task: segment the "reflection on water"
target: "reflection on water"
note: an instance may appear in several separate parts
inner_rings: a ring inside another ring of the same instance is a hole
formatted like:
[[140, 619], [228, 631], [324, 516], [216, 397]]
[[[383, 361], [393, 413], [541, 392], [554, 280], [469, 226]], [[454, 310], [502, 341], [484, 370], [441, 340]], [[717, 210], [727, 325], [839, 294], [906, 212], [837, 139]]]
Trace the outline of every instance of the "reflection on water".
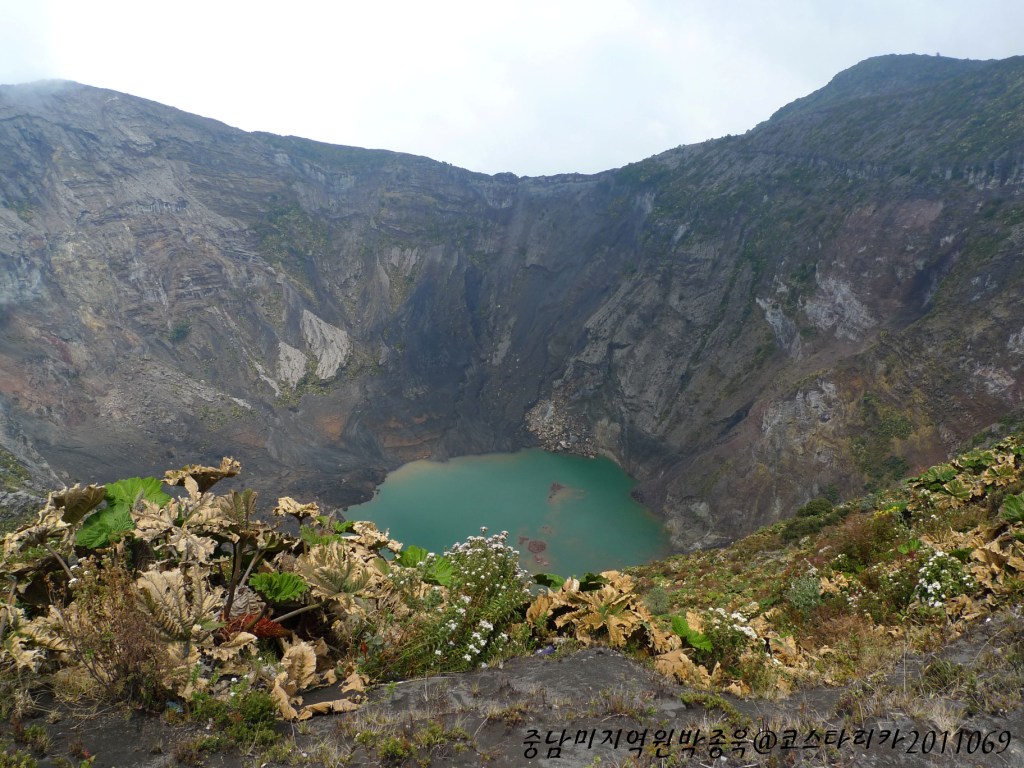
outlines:
[[516, 453], [464, 457], [444, 462], [416, 461], [391, 472], [373, 500], [346, 511], [348, 519], [371, 519], [404, 544], [414, 544], [438, 552], [487, 526], [490, 532], [509, 530], [509, 543], [520, 550], [522, 566], [533, 572], [548, 571], [569, 575], [642, 563], [667, 554], [660, 520], [628, 495], [634, 482], [611, 461], [529, 450]]

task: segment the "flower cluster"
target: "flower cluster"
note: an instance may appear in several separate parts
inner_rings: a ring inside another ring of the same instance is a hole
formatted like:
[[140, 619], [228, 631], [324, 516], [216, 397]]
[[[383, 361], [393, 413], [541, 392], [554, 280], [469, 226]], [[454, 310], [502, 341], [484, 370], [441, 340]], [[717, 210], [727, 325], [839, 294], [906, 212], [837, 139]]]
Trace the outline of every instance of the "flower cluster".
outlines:
[[733, 668], [739, 661], [740, 657], [750, 646], [752, 642], [760, 642], [757, 633], [749, 624], [747, 618], [737, 611], [728, 612], [721, 608], [716, 607], [710, 609], [704, 616], [702, 633], [710, 642], [712, 651], [698, 655], [700, 662], [711, 668], [714, 664], [719, 663], [726, 668]]
[[507, 544], [508, 530], [486, 537], [487, 527], [481, 527], [481, 536], [470, 536], [463, 542], [457, 543], [446, 551], [446, 556], [455, 563], [464, 567], [465, 583], [467, 587], [481, 586], [489, 577], [496, 577], [514, 582], [528, 583], [529, 574], [519, 566], [519, 552]]
[[[489, 655], [484, 651], [495, 650], [495, 627], [506, 624], [520, 605], [529, 598], [529, 575], [519, 565], [519, 552], [507, 544], [508, 531], [486, 537], [487, 529], [481, 528], [481, 535], [468, 537], [465, 541], [454, 545], [446, 551], [445, 556], [452, 562], [454, 575], [450, 589], [450, 607], [445, 629], [449, 632], [448, 646], [459, 666], [469, 666]], [[498, 634], [497, 645], [501, 645], [502, 634]]]
[[932, 608], [942, 608], [946, 600], [972, 591], [975, 586], [973, 579], [964, 571], [962, 563], [956, 557], [936, 550], [918, 571], [918, 578], [915, 594], [922, 604]]
[[738, 633], [750, 639], [754, 640], [758, 639], [757, 633], [747, 623], [747, 618], [737, 611], [727, 613], [724, 609], [716, 607], [709, 610], [708, 626], [718, 630], [723, 630]]
[[441, 598], [430, 611], [417, 613], [389, 666], [389, 673], [401, 676], [464, 670], [485, 663], [503, 651], [508, 639], [507, 628], [517, 619], [530, 596], [528, 574], [519, 565], [519, 552], [507, 545], [507, 531], [486, 537], [486, 529], [481, 529], [482, 535], [472, 537], [447, 549], [443, 557], [450, 565], [450, 577], [442, 591], [433, 593]]

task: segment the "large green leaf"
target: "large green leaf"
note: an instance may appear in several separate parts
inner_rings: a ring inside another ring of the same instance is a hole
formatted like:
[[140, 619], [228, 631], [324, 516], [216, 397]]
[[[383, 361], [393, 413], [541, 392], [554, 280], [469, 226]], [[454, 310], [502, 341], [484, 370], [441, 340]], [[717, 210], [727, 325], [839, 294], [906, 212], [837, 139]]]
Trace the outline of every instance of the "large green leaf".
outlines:
[[942, 486], [942, 491], [948, 494], [959, 501], [969, 501], [973, 495], [971, 488], [958, 478], [954, 478]]
[[981, 470], [985, 469], [994, 465], [997, 460], [994, 453], [988, 450], [974, 450], [964, 454], [957, 459], [957, 463], [961, 466], [968, 469]]
[[558, 574], [552, 573], [538, 573], [534, 575], [534, 581], [539, 585], [547, 587], [552, 590], [559, 590], [564, 583], [566, 579]]
[[413, 545], [406, 545], [396, 559], [396, 561], [399, 565], [412, 568], [417, 566], [428, 558], [429, 552], [424, 548]]
[[672, 630], [692, 647], [705, 652], [711, 652], [713, 648], [710, 639], [705, 635], [690, 628], [685, 618], [681, 616], [672, 616]]
[[425, 571], [423, 577], [424, 582], [441, 586], [450, 586], [454, 572], [454, 568], [453, 564], [447, 557], [441, 556], [437, 556], [429, 560]]
[[163, 491], [161, 481], [153, 477], [134, 477], [117, 481], [106, 486], [105, 499], [108, 505], [88, 517], [76, 536], [76, 545], [94, 549], [106, 546], [134, 528], [131, 512], [137, 501], [142, 498], [163, 508], [172, 498]]
[[957, 472], [955, 468], [947, 464], [940, 464], [932, 467], [913, 481], [927, 487], [931, 490], [939, 490], [944, 483], [948, 482], [956, 477]]
[[134, 529], [134, 523], [132, 519], [129, 506], [122, 504], [114, 506], [109, 506], [97, 512], [88, 518], [76, 535], [76, 545], [94, 549], [106, 546]]
[[292, 601], [297, 599], [309, 589], [309, 585], [297, 574], [289, 572], [258, 573], [250, 578], [249, 585], [252, 589], [259, 593], [263, 598], [272, 603], [283, 603]]
[[579, 590], [582, 592], [597, 590], [609, 583], [609, 580], [604, 576], [590, 572], [586, 572], [580, 580]]
[[1024, 494], [1009, 494], [1003, 499], [1002, 513], [1002, 517], [1011, 523], [1024, 522]]
[[106, 497], [108, 504], [113, 505], [123, 503], [131, 507], [141, 497], [163, 508], [172, 498], [162, 490], [162, 482], [154, 477], [134, 477], [117, 481], [106, 486]]
[[342, 534], [353, 531], [354, 521], [348, 521], [340, 522], [328, 516], [321, 515], [314, 518], [318, 525], [300, 525], [300, 537], [310, 547], [342, 540]]
[[404, 547], [395, 562], [401, 566], [413, 568], [425, 563], [422, 581], [441, 586], [450, 586], [454, 570], [453, 564], [447, 557], [441, 556], [431, 557], [429, 552], [424, 548], [413, 545], [409, 545]]

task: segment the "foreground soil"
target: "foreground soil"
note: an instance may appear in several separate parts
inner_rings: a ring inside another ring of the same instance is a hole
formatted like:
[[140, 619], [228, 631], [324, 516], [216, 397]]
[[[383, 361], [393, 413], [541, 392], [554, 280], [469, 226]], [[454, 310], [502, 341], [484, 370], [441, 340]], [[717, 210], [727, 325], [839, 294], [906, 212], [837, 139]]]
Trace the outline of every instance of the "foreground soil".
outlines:
[[[39, 766], [103, 766], [154, 768], [181, 765], [270, 768], [289, 765], [360, 766], [735, 766], [954, 767], [1024, 766], [1024, 708], [979, 707], [954, 686], [944, 696], [915, 696], [923, 673], [940, 661], [980, 682], [1000, 674], [1000, 640], [1022, 620], [1019, 609], [982, 622], [934, 655], [906, 655], [886, 674], [849, 688], [812, 688], [777, 702], [705, 695], [679, 686], [618, 652], [603, 648], [547, 653], [510, 660], [501, 667], [377, 687], [359, 712], [280, 725], [281, 742], [269, 749], [208, 751], [197, 747], [213, 730], [203, 723], [174, 724], [173, 710], [161, 715], [130, 713], [115, 708], [85, 711], [39, 698], [35, 711], [19, 727], [43, 726], [48, 737], [43, 754], [35, 755]], [[698, 729], [703, 738], [690, 753], [680, 734]], [[7, 723], [3, 734], [12, 739], [12, 725]], [[1021, 690], [1016, 690], [1008, 700], [1019, 702]], [[715, 744], [716, 728], [721, 730], [721, 744]], [[661, 742], [672, 731], [671, 746]]]

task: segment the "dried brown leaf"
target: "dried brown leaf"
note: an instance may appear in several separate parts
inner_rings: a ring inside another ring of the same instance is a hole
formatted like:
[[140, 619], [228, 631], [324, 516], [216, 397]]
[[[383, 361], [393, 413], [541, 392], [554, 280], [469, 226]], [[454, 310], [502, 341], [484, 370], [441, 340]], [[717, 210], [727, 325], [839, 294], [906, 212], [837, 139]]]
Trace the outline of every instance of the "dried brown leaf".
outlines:
[[205, 654], [218, 661], [224, 662], [238, 658], [246, 650], [251, 651], [255, 649], [257, 639], [255, 635], [247, 632], [239, 632], [227, 642], [220, 645], [204, 649]]
[[197, 465], [190, 465], [178, 470], [169, 470], [165, 472], [163, 482], [172, 486], [183, 486], [188, 487], [186, 481], [189, 477], [196, 485], [196, 492], [204, 493], [217, 482], [222, 479], [235, 476], [241, 471], [240, 462], [228, 457], [223, 457], [219, 467], [213, 467]]
[[287, 649], [282, 659], [282, 663], [286, 677], [282, 684], [284, 689], [293, 696], [311, 685], [316, 679], [316, 671], [317, 661], [315, 651], [312, 645], [306, 642], [299, 642]]
[[293, 516], [300, 520], [313, 517], [320, 515], [320, 507], [314, 502], [305, 504], [301, 504], [291, 497], [280, 497], [273, 511], [274, 516]]
[[530, 623], [535, 625], [542, 621], [546, 622], [550, 615], [554, 601], [551, 595], [547, 593], [543, 593], [536, 596], [527, 610], [526, 615], [526, 620]]
[[173, 639], [184, 640], [207, 634], [200, 629], [201, 624], [214, 622], [220, 611], [223, 600], [223, 589], [209, 586], [205, 576], [194, 569], [190, 572], [184, 568], [178, 568], [168, 571], [150, 570], [142, 573], [136, 581], [140, 605], [161, 632]]
[[[285, 690], [284, 685], [287, 680], [287, 673], [281, 672], [275, 679], [270, 694], [278, 708], [279, 713], [284, 720], [289, 721], [293, 721], [297, 719], [299, 714], [293, 705], [293, 697]], [[301, 698], [297, 701], [301, 706]]]
[[387, 549], [396, 554], [400, 554], [403, 544], [390, 538], [388, 531], [380, 532], [374, 523], [367, 521], [355, 521], [352, 530], [357, 536], [347, 539], [373, 552], [375, 556], [380, 549]]
[[664, 675], [674, 678], [682, 683], [706, 689], [711, 686], [711, 679], [705, 666], [694, 663], [680, 648], [667, 653], [656, 656], [654, 661], [655, 669]]
[[295, 720], [302, 721], [312, 718], [314, 715], [340, 713], [356, 711], [360, 708], [361, 704], [345, 699], [336, 699], [336, 700], [307, 705], [303, 707], [297, 714]]
[[50, 494], [49, 501], [55, 508], [64, 509], [62, 517], [63, 521], [70, 524], [74, 524], [80, 521], [90, 511], [104, 501], [106, 486], [98, 486], [94, 484], [81, 488], [77, 482], [74, 486], [55, 493]]

